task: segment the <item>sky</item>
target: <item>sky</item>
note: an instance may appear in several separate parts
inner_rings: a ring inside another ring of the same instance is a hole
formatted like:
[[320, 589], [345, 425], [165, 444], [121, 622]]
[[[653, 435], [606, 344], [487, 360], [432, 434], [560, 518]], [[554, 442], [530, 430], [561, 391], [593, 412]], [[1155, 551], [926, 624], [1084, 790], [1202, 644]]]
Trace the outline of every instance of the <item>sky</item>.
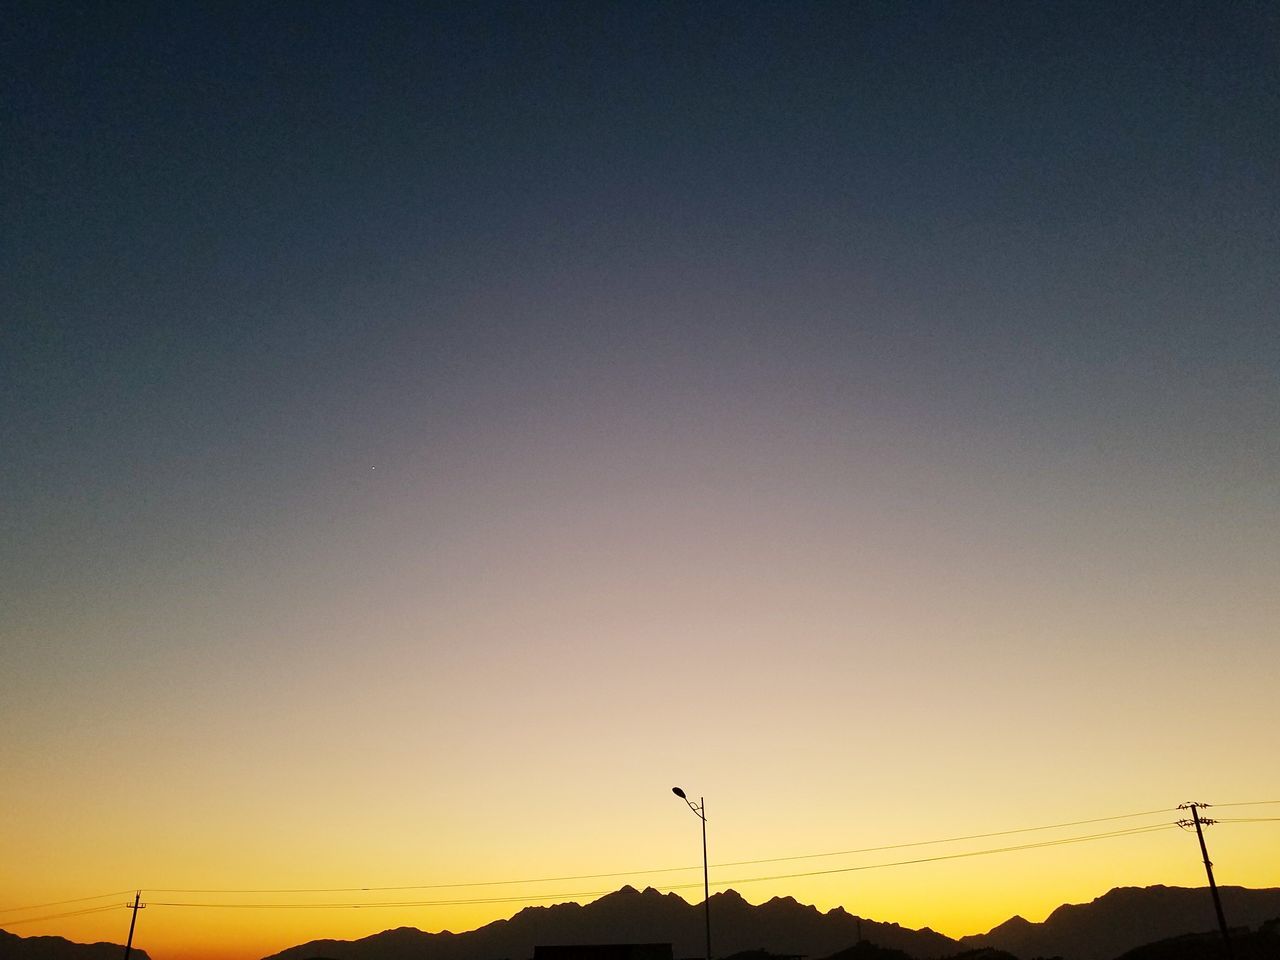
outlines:
[[[669, 788], [706, 798], [712, 891], [733, 887], [754, 903], [776, 895], [959, 936], [1125, 885], [1204, 883], [1195, 837], [1174, 829], [914, 865], [893, 862], [1171, 823], [1177, 803], [1278, 800], [1280, 550], [1280, 14], [1274, 4], [916, 3], [19, 4], [0, 27], [0, 219], [0, 928], [122, 942], [127, 891], [144, 891], [135, 942], [156, 960], [250, 960], [315, 937], [356, 937], [394, 926], [464, 930], [535, 904], [649, 884], [701, 902], [700, 823]], [[1280, 887], [1280, 822], [1221, 822], [1207, 834], [1219, 884]], [[777, 860], [1111, 817], [1121, 820], [919, 848]], [[370, 903], [370, 896], [420, 906], [284, 909], [171, 904]], [[1266, 804], [1217, 810], [1222, 819], [1277, 817]], [[268, 891], [380, 887], [414, 887], [381, 894]]]

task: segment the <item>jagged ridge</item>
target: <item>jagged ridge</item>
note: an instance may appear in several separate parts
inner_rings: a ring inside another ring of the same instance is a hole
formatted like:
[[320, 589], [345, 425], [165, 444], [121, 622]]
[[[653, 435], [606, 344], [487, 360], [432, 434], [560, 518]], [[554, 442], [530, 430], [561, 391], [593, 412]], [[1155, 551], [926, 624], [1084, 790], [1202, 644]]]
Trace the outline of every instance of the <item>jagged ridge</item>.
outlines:
[[[584, 906], [574, 903], [524, 908], [508, 920], [500, 920], [465, 934], [428, 933], [406, 927], [354, 941], [316, 941], [283, 951], [268, 960], [310, 960], [321, 956], [337, 960], [443, 960], [526, 960], [537, 944], [585, 944], [607, 942], [672, 942], [676, 957], [703, 955], [703, 906], [690, 904], [675, 894], [663, 894], [651, 887], [641, 892], [629, 886]], [[958, 950], [956, 941], [930, 930], [917, 930], [855, 917], [840, 907], [825, 913], [789, 898], [777, 898], [755, 907], [733, 890], [712, 896], [713, 948], [719, 957], [754, 949], [824, 958], [857, 942], [858, 934], [878, 945], [895, 948], [919, 958], [942, 957]]]

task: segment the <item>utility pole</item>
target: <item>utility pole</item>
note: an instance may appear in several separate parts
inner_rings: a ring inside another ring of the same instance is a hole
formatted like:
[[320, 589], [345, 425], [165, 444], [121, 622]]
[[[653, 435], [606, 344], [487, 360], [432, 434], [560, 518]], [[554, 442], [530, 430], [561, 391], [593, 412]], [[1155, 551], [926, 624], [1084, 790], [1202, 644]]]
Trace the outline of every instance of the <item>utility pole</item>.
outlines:
[[138, 910], [147, 906], [144, 904], [140, 903], [140, 891], [137, 891], [132, 905], [126, 904], [126, 908], [131, 908], [132, 912], [131, 920], [127, 942], [125, 947], [124, 960], [129, 960], [132, 946], [132, 942]]
[[1207, 847], [1204, 839], [1202, 827], [1215, 824], [1217, 821], [1207, 818], [1202, 818], [1199, 814], [1199, 809], [1212, 805], [1201, 802], [1190, 802], [1179, 805], [1178, 809], [1191, 811], [1192, 816], [1190, 820], [1185, 819], [1177, 821], [1177, 825], [1183, 828], [1194, 827], [1198, 839], [1221, 934], [1227, 960], [1233, 960], [1233, 953], [1227, 924], [1212, 869], [1212, 863], [1207, 852]]

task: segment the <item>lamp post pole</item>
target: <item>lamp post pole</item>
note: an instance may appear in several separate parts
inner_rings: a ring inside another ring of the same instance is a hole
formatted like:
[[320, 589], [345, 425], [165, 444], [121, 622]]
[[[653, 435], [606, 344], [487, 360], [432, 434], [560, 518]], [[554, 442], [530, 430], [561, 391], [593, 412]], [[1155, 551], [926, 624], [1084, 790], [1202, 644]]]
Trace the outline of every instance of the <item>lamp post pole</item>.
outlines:
[[685, 801], [693, 812], [698, 816], [702, 824], [702, 840], [704, 867], [704, 899], [705, 941], [706, 947], [705, 960], [712, 960], [711, 945], [711, 931], [709, 901], [709, 872], [707, 850], [705, 806], [705, 798], [701, 797], [696, 805], [691, 801], [680, 787], [673, 787], [673, 793]]

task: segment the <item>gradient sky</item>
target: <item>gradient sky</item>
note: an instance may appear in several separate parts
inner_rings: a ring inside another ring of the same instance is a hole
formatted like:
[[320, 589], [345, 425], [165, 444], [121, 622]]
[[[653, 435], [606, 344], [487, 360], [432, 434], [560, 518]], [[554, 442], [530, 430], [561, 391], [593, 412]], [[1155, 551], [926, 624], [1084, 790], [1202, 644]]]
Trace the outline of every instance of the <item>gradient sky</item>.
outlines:
[[[399, 925], [461, 930], [516, 911], [520, 902], [389, 909], [246, 910], [161, 906], [168, 888], [348, 887], [520, 879], [698, 865], [698, 823], [668, 788], [707, 796], [712, 863], [862, 848], [1168, 808], [1182, 802], [1280, 799], [1275, 749], [1280, 720], [1280, 14], [1272, 3], [1064, 3], [213, 5], [208, 10], [81, 3], [21, 5], [4, 16], [0, 321], [0, 909], [139, 887], [150, 902], [135, 942], [157, 959], [247, 960], [315, 936], [356, 936]], [[737, 886], [754, 903], [776, 894], [959, 936], [1128, 884], [1203, 884], [1194, 837], [1171, 831], [1040, 850]], [[1280, 824], [1222, 824], [1209, 835], [1220, 883], [1280, 887]], [[701, 881], [690, 872], [396, 894], [393, 899], [528, 897]], [[126, 912], [89, 915], [0, 928], [122, 941]], [[711, 870], [717, 889], [744, 878], [907, 858], [902, 852]], [[1034, 839], [1168, 821], [1173, 813], [1030, 836]]]

